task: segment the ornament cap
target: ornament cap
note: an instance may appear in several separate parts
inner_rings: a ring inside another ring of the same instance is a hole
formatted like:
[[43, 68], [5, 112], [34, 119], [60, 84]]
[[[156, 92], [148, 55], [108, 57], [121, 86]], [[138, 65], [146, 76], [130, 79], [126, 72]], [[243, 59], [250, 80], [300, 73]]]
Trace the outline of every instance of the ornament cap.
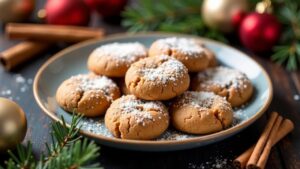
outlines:
[[273, 12], [273, 10], [271, 0], [265, 0], [256, 4], [256, 9], [255, 7], [256, 12], [261, 13], [269, 13], [269, 14]]

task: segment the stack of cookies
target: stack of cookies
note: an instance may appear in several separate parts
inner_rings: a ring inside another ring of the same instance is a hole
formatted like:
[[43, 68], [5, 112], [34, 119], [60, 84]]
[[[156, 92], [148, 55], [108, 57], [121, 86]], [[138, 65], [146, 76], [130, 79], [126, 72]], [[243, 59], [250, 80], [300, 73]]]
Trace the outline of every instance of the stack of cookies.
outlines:
[[180, 131], [192, 134], [208, 134], [220, 131], [229, 127], [233, 120], [233, 112], [232, 107], [237, 107], [242, 105], [250, 99], [253, 92], [253, 87], [250, 81], [245, 74], [230, 68], [218, 66], [214, 53], [204, 46], [202, 42], [194, 39], [172, 37], [155, 41], [148, 50], [141, 44], [137, 42], [125, 43], [113, 43], [104, 45], [99, 47], [92, 52], [88, 58], [87, 65], [91, 73], [76, 75], [64, 81], [59, 87], [57, 91], [56, 98], [59, 105], [65, 110], [69, 112], [74, 112], [88, 117], [105, 116], [105, 124], [108, 129], [115, 137], [125, 139], [140, 139], [142, 140], [158, 138], [167, 128], [171, 126]]

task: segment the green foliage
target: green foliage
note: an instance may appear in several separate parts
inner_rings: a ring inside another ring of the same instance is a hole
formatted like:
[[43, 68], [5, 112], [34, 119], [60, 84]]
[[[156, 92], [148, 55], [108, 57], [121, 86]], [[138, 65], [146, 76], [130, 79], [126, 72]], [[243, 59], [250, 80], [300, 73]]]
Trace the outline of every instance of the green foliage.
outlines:
[[[201, 16], [200, 9], [202, 4], [202, 0], [180, 0], [176, 1], [170, 0], [141, 0], [133, 6], [127, 8], [123, 14], [124, 18], [123, 23], [122, 21], [123, 26], [128, 27], [130, 31], [136, 32], [139, 31], [155, 31], [178, 32], [198, 35], [218, 40], [227, 42], [227, 40], [222, 33], [209, 28], [205, 25]], [[281, 64], [286, 64], [288, 70], [296, 70], [300, 65], [300, 52], [299, 48], [300, 42], [300, 2], [297, 0], [272, 0], [274, 11], [274, 15], [279, 18], [283, 26], [282, 33], [282, 37], [280, 46], [274, 48], [274, 54], [272, 57], [273, 60]], [[262, 1], [260, 0], [249, 0], [251, 8], [254, 8], [257, 3]]]
[[[81, 116], [76, 116], [74, 115], [71, 122], [70, 127], [68, 127], [63, 117], [61, 122], [56, 122], [52, 123], [51, 127], [52, 131], [51, 135], [52, 137], [52, 144], [46, 144], [47, 149], [47, 153], [42, 154], [40, 159], [36, 160], [33, 155], [32, 146], [30, 142], [25, 146], [18, 145], [15, 153], [9, 150], [8, 152], [11, 158], [6, 162], [6, 169], [14, 169], [18, 168], [25, 169], [86, 169], [99, 169], [100, 163], [92, 163], [99, 155], [99, 148], [94, 142], [90, 142], [86, 139], [82, 139], [78, 134], [80, 127], [78, 127]], [[0, 167], [1, 169], [4, 167]]]
[[277, 15], [280, 20], [282, 24], [282, 31], [281, 46], [278, 46], [274, 48], [274, 53], [272, 57], [273, 60], [280, 64], [286, 64], [287, 69], [290, 70], [295, 70], [300, 67], [300, 3], [296, 1], [290, 0], [286, 0], [283, 5], [279, 5], [283, 3], [278, 0], [278, 9], [275, 10], [275, 14]]
[[204, 24], [202, 19], [200, 16], [200, 8], [203, 0], [182, 0], [178, 1], [168, 0], [140, 0], [137, 4], [133, 6], [127, 7], [123, 14], [124, 18], [122, 25], [129, 28], [129, 31], [135, 32], [140, 31], [158, 31], [175, 32], [186, 33], [204, 36], [222, 41], [227, 41], [223, 34], [215, 30], [210, 29]]

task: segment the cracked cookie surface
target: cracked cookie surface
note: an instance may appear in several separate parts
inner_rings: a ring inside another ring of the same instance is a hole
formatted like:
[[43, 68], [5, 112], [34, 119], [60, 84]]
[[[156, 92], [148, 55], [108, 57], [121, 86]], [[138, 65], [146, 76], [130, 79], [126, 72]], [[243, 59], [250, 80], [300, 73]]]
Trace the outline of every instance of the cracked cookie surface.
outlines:
[[251, 82], [245, 74], [236, 70], [230, 68], [219, 66], [221, 67], [210, 68], [202, 72], [199, 72], [192, 80], [191, 85], [191, 89], [195, 91], [206, 91], [213, 92], [216, 94], [226, 98], [231, 104], [234, 107], [240, 106], [247, 102], [251, 97], [253, 93], [253, 87]]
[[91, 117], [103, 115], [113, 100], [114, 100], [120, 97], [120, 93], [119, 89], [115, 83], [110, 79], [104, 76], [100, 76], [92, 74], [82, 74], [73, 76], [66, 80], [61, 84], [57, 90], [56, 95], [56, 99], [59, 105], [65, 110], [69, 112], [79, 113], [85, 116]]
[[224, 98], [217, 95], [211, 92], [203, 92], [187, 91], [173, 101], [170, 107], [171, 119], [172, 125], [177, 129], [184, 132], [192, 134], [208, 134], [220, 131], [227, 128], [232, 124], [233, 116], [233, 111], [230, 104]]
[[189, 86], [190, 80], [187, 68], [179, 61], [171, 57], [163, 55], [158, 56], [145, 58], [131, 65], [127, 72], [125, 77], [125, 81], [126, 85], [130, 92], [139, 98], [147, 100], [167, 100], [177, 96], [187, 90]]
[[108, 129], [115, 137], [125, 139], [135, 139], [144, 140], [153, 139], [157, 137], [163, 133], [168, 127], [169, 123], [169, 115], [167, 109], [162, 102], [156, 101], [147, 101], [139, 99], [133, 95], [126, 95], [128, 96], [123, 96], [113, 102], [107, 111], [105, 115], [105, 124]]
[[175, 58], [182, 62], [187, 68], [188, 68], [189, 72], [197, 72], [203, 70], [209, 66], [209, 64], [213, 64], [215, 63], [210, 63], [210, 59], [214, 58], [206, 55], [208, 54], [212, 54], [205, 51], [203, 45], [200, 41], [192, 39], [171, 37], [171, 38], [160, 39], [154, 42], [151, 46], [149, 50], [149, 55], [150, 57], [160, 55], [167, 55]]
[[133, 43], [113, 43], [104, 45], [97, 48], [91, 53], [88, 59], [88, 63], [87, 63], [89, 70], [90, 70], [97, 74], [104, 75], [105, 75], [109, 77], [124, 77], [127, 70], [130, 66], [133, 63], [139, 60], [140, 59], [147, 57], [147, 51], [145, 47], [140, 43], [136, 42], [131, 42]]

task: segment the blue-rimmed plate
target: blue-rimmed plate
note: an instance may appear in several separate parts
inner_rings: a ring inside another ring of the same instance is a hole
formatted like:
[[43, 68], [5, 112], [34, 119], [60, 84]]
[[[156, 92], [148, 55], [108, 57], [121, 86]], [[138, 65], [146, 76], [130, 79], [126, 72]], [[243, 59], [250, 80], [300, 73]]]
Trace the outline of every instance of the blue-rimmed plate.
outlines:
[[220, 64], [226, 66], [242, 71], [249, 77], [255, 87], [255, 91], [254, 95], [247, 105], [234, 111], [234, 123], [230, 128], [213, 134], [196, 136], [197, 135], [190, 135], [175, 131], [170, 128], [159, 138], [155, 140], [144, 141], [140, 140], [126, 140], [115, 138], [108, 132], [104, 125], [103, 118], [86, 118], [81, 121], [82, 127], [81, 133], [86, 136], [93, 139], [102, 144], [118, 148], [148, 151], [163, 151], [185, 149], [206, 145], [218, 141], [222, 140], [240, 131], [248, 126], [258, 119], [262, 115], [269, 105], [272, 99], [272, 85], [269, 77], [263, 68], [256, 62], [247, 55], [233, 48], [219, 42], [195, 36], [177, 34], [155, 33], [144, 33], [142, 34], [118, 34], [106, 37], [105, 39], [88, 41], [70, 47], [59, 52], [45, 63], [39, 70], [34, 81], [34, 95], [37, 102], [44, 112], [56, 122], [61, 115], [65, 118], [67, 122], [70, 122], [72, 116], [59, 107], [55, 100], [55, 94], [57, 89], [61, 82], [73, 75], [81, 73], [87, 73], [88, 71], [86, 64], [90, 52], [97, 47], [107, 43], [118, 42], [133, 42], [137, 41], [149, 47], [152, 42], [160, 38], [173, 37], [180, 37], [195, 38], [200, 40], [215, 53]]

